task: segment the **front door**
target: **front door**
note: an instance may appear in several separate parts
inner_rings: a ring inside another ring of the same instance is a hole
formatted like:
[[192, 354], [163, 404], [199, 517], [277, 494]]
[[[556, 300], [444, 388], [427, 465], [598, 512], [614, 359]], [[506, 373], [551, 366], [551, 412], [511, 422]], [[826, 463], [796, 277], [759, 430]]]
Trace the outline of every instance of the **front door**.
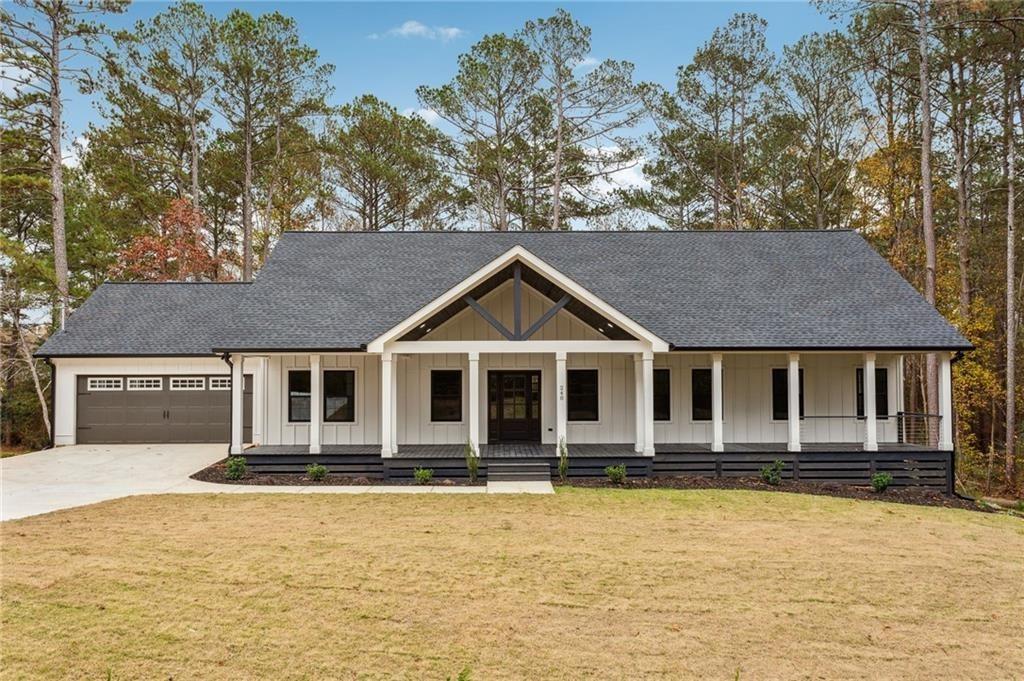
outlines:
[[524, 442], [539, 443], [541, 439], [541, 371], [491, 371], [488, 375], [488, 443], [520, 443]]

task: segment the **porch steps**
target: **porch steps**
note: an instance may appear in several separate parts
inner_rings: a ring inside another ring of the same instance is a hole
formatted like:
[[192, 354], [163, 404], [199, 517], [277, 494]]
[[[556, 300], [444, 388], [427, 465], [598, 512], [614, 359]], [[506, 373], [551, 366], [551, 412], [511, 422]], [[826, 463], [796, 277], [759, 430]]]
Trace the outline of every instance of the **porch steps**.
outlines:
[[492, 460], [488, 463], [487, 472], [487, 478], [488, 482], [507, 481], [551, 481], [551, 466], [547, 461], [525, 462], [501, 462]]

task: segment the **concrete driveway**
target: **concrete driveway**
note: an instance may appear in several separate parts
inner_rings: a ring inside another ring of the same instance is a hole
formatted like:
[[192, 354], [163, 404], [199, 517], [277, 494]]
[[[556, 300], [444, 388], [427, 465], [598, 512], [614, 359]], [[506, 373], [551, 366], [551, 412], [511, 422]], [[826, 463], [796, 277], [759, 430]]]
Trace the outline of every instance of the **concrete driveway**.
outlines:
[[0, 520], [8, 520], [127, 496], [203, 489], [202, 483], [193, 486], [188, 476], [227, 456], [226, 444], [195, 444], [183, 445], [153, 444], [149, 445], [79, 445], [63, 447], [0, 459]]

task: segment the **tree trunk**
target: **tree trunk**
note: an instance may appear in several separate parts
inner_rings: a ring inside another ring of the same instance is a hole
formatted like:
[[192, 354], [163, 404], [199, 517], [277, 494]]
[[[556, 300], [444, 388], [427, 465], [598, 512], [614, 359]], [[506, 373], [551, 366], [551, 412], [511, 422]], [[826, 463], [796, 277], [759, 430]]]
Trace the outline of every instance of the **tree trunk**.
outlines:
[[552, 230], [557, 231], [561, 229], [560, 222], [560, 210], [562, 170], [564, 115], [564, 96], [561, 69], [561, 64], [555, 63], [556, 77], [556, 94], [558, 110], [557, 115], [556, 144], [554, 160], [552, 194]]
[[251, 123], [247, 110], [244, 128], [244, 176], [242, 198], [243, 239], [243, 281], [248, 282], [252, 280], [253, 268], [252, 229], [252, 204], [251, 194], [252, 188], [252, 152]]
[[1005, 122], [1007, 182], [1006, 278], [1006, 413], [1005, 472], [1007, 484], [1012, 486], [1015, 478], [1016, 436], [1016, 378], [1015, 374], [1016, 330], [1017, 323], [1015, 305], [1016, 292], [1015, 287], [1016, 274], [1015, 259], [1015, 145], [1014, 114], [1016, 86], [1010, 79], [1009, 69], [1012, 68], [1013, 54], [1007, 68], [1007, 88]]
[[50, 155], [51, 213], [53, 236], [53, 255], [57, 292], [60, 307], [59, 319], [53, 321], [63, 328], [70, 303], [65, 224], [65, 203], [63, 181], [62, 150], [61, 55], [61, 29], [59, 16], [51, 16], [51, 45], [49, 70], [50, 80]]
[[51, 431], [48, 404], [40, 382], [36, 364], [24, 336], [19, 318], [13, 321], [19, 341], [19, 346], [29, 369], [40, 407], [44, 424], [48, 435]]
[[[932, 127], [930, 97], [930, 80], [928, 58], [928, 0], [918, 0], [919, 91], [921, 102], [921, 149], [922, 219], [926, 258], [925, 281], [925, 299], [934, 306], [936, 301], [936, 243], [933, 208], [931, 158], [932, 150]], [[930, 413], [936, 413], [938, 406], [938, 367], [937, 358], [934, 353], [929, 353], [926, 360], [927, 374], [926, 378], [928, 409]]]
[[190, 110], [189, 121], [190, 128], [191, 178], [192, 203], [194, 208], [199, 209], [200, 201], [199, 172], [199, 149], [195, 107], [193, 105]]

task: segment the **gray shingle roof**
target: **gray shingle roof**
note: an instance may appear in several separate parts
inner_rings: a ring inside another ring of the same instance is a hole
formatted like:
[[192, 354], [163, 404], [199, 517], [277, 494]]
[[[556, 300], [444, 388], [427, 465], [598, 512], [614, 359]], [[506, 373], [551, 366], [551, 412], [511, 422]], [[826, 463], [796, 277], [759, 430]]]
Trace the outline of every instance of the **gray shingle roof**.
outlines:
[[[133, 287], [103, 286], [75, 316], [57, 349], [130, 347], [128, 354], [160, 352], [165, 347], [199, 347], [238, 350], [359, 349], [515, 245], [523, 247], [662, 339], [681, 349], [967, 349], [971, 345], [856, 233], [846, 231], [792, 231], [782, 232], [343, 233], [285, 233], [253, 285], [237, 287], [209, 285], [210, 300], [197, 293], [195, 302], [207, 311], [185, 310], [158, 299], [163, 286], [144, 286], [116, 297], [106, 290]], [[110, 304], [119, 306], [118, 318], [134, 307], [134, 319], [107, 327]], [[145, 331], [160, 323], [168, 326], [154, 338]], [[184, 324], [182, 316], [202, 323]]]
[[228, 316], [234, 312], [243, 291], [251, 285], [232, 283], [104, 283], [67, 320], [65, 330], [52, 335], [36, 353], [41, 356], [106, 355], [209, 355], [212, 350], [212, 339]]

